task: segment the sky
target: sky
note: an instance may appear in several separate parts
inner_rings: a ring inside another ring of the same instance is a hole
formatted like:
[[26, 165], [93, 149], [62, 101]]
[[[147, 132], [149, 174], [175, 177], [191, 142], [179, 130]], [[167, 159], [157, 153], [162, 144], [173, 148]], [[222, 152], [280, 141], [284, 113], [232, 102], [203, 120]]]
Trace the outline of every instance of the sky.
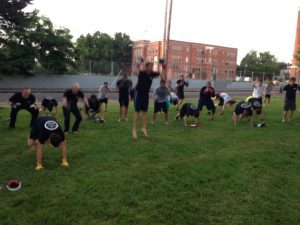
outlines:
[[[238, 63], [251, 50], [257, 50], [258, 52], [269, 51], [276, 56], [279, 61], [291, 62], [293, 55], [293, 51], [295, 39], [298, 11], [300, 4], [300, 0], [173, 0], [173, 10], [171, 36], [173, 40], [187, 41], [238, 48]], [[146, 40], [155, 41], [162, 40], [164, 28], [165, 0], [46, 0], [33, 0], [33, 4], [26, 9], [29, 10], [38, 9], [41, 15], [49, 17], [56, 27], [65, 27], [70, 29], [75, 39], [82, 34], [93, 33], [98, 30], [105, 33], [112, 35], [117, 32], [122, 32], [128, 34], [132, 40]]]

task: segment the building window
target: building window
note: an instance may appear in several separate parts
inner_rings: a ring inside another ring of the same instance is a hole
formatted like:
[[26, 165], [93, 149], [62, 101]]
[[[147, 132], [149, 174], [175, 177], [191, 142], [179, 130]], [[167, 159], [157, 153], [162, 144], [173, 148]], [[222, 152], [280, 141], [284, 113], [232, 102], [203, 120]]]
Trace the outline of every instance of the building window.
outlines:
[[172, 57], [172, 61], [175, 62], [182, 62], [182, 57], [181, 56], [177, 56], [173, 55]]
[[186, 57], [186, 63], [189, 63], [189, 57]]
[[177, 52], [178, 52], [182, 51], [182, 47], [176, 46], [172, 46], [172, 51]]

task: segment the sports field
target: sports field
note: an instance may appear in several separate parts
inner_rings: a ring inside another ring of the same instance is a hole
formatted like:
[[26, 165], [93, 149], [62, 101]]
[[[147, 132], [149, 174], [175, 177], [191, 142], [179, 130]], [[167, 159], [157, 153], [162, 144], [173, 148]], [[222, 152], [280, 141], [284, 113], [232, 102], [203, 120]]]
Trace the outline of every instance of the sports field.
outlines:
[[[145, 139], [140, 135], [138, 142], [133, 141], [131, 135], [132, 108], [130, 108], [130, 122], [118, 122], [118, 103], [110, 103], [106, 117], [107, 123], [103, 125], [88, 121], [82, 123], [80, 131], [77, 135], [67, 134], [69, 168], [60, 168], [60, 155], [57, 149], [46, 148], [44, 152], [44, 171], [35, 172], [35, 153], [24, 146], [29, 132], [29, 113], [21, 112], [18, 118], [16, 129], [9, 130], [4, 120], [8, 117], [9, 109], [0, 109], [1, 120], [0, 129], [1, 144], [0, 149], [0, 183], [4, 184], [7, 180], [18, 178], [22, 180], [22, 189], [17, 192], [10, 192], [4, 188], [0, 192], [0, 225], [92, 225], [121, 224], [154, 225], [160, 224], [181, 225], [207, 224], [218, 225], [300, 225], [300, 112], [296, 113], [294, 122], [282, 124], [281, 120], [283, 99], [273, 99], [270, 106], [264, 108], [267, 128], [249, 128], [246, 120], [233, 129], [231, 121], [232, 108], [227, 110], [224, 116], [217, 116], [214, 121], [209, 121], [205, 111], [200, 115], [201, 128], [185, 128], [182, 122], [174, 121], [175, 107], [171, 109], [169, 126], [164, 126], [162, 114], [157, 117], [157, 124], [151, 125], [149, 120], [149, 138]], [[62, 114], [60, 110], [59, 120], [62, 125]]]

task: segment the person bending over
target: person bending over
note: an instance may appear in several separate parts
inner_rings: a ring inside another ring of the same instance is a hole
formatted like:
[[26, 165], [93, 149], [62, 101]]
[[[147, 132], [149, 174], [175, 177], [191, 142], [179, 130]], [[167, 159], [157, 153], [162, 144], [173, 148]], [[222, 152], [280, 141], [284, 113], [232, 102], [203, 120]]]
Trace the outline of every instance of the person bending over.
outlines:
[[96, 115], [100, 113], [100, 104], [98, 100], [96, 95], [92, 94], [88, 100], [88, 105], [85, 104], [84, 107], [84, 111], [87, 119], [88, 118], [95, 119]]
[[222, 107], [222, 111], [218, 114], [223, 115], [224, 115], [225, 107], [227, 105], [229, 105], [231, 107], [237, 102], [233, 100], [232, 99], [227, 93], [217, 93], [216, 95], [216, 99], [220, 101], [219, 102], [218, 106], [221, 106]]
[[36, 97], [31, 93], [31, 89], [27, 87], [26, 87], [24, 88], [23, 88], [22, 92], [16, 92], [13, 96], [9, 98], [9, 103], [11, 106], [11, 110], [9, 122], [9, 127], [11, 128], [15, 128], [15, 125], [17, 117], [18, 112], [23, 109], [29, 112], [30, 112], [31, 116], [30, 127], [32, 127], [34, 123], [38, 116], [39, 112], [38, 108], [36, 104]]
[[233, 113], [233, 117], [232, 119], [234, 127], [236, 127], [238, 122], [239, 122], [244, 118], [248, 118], [250, 128], [251, 127], [253, 126], [252, 110], [249, 104], [245, 102], [241, 102], [237, 104], [234, 112]]
[[58, 103], [55, 98], [54, 98], [50, 96], [46, 97], [42, 100], [41, 109], [40, 107], [40, 112], [45, 112], [47, 109], [49, 113], [52, 113], [54, 108], [54, 114], [57, 114], [58, 110], [57, 109]]
[[184, 121], [184, 125], [188, 127], [187, 118], [190, 116], [194, 117], [195, 121], [195, 125], [198, 126], [200, 125], [199, 120], [200, 112], [198, 108], [192, 104], [190, 103], [185, 103], [182, 107], [179, 113], [177, 114], [176, 119], [176, 120], [180, 120], [179, 119]]
[[43, 149], [46, 142], [49, 142], [50, 147], [59, 147], [61, 151], [62, 161], [61, 166], [67, 167], [69, 165], [67, 161], [66, 143], [64, 133], [55, 118], [50, 116], [45, 116], [43, 117], [39, 117], [35, 122], [32, 128], [31, 129], [27, 144], [31, 149], [35, 149], [34, 148], [37, 143], [37, 152], [36, 156], [37, 164], [35, 168], [36, 170], [40, 170], [43, 169], [42, 160]]
[[262, 110], [262, 106], [260, 102], [260, 99], [252, 97], [253, 96], [251, 96], [246, 99], [246, 103], [248, 103], [251, 108], [253, 112], [255, 112], [257, 116], [261, 119], [262, 122], [264, 122], [264, 119]]

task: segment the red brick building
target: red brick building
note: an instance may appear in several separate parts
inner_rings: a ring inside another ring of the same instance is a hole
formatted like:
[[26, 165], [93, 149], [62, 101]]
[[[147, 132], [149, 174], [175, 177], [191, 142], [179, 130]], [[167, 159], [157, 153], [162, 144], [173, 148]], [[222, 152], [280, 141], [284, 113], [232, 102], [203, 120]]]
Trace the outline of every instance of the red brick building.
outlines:
[[[168, 65], [168, 78], [176, 78], [183, 74], [188, 75], [189, 73], [190, 78], [206, 80], [208, 79], [225, 80], [235, 80], [237, 60], [237, 54], [238, 50], [235, 48], [231, 48], [219, 46], [196, 43], [185, 42], [181, 41], [170, 40], [169, 44]], [[133, 47], [133, 54], [132, 56], [133, 68], [135, 67], [140, 57], [147, 61], [154, 63], [155, 70], [158, 67], [159, 59], [163, 57], [164, 41], [152, 42], [144, 40], [134, 42]]]
[[299, 71], [298, 68], [298, 62], [296, 58], [294, 57], [298, 54], [300, 43], [300, 9], [299, 7], [298, 14], [298, 18], [296, 34], [294, 50], [292, 65], [290, 70], [290, 74], [292, 77], [296, 77], [297, 76]]

